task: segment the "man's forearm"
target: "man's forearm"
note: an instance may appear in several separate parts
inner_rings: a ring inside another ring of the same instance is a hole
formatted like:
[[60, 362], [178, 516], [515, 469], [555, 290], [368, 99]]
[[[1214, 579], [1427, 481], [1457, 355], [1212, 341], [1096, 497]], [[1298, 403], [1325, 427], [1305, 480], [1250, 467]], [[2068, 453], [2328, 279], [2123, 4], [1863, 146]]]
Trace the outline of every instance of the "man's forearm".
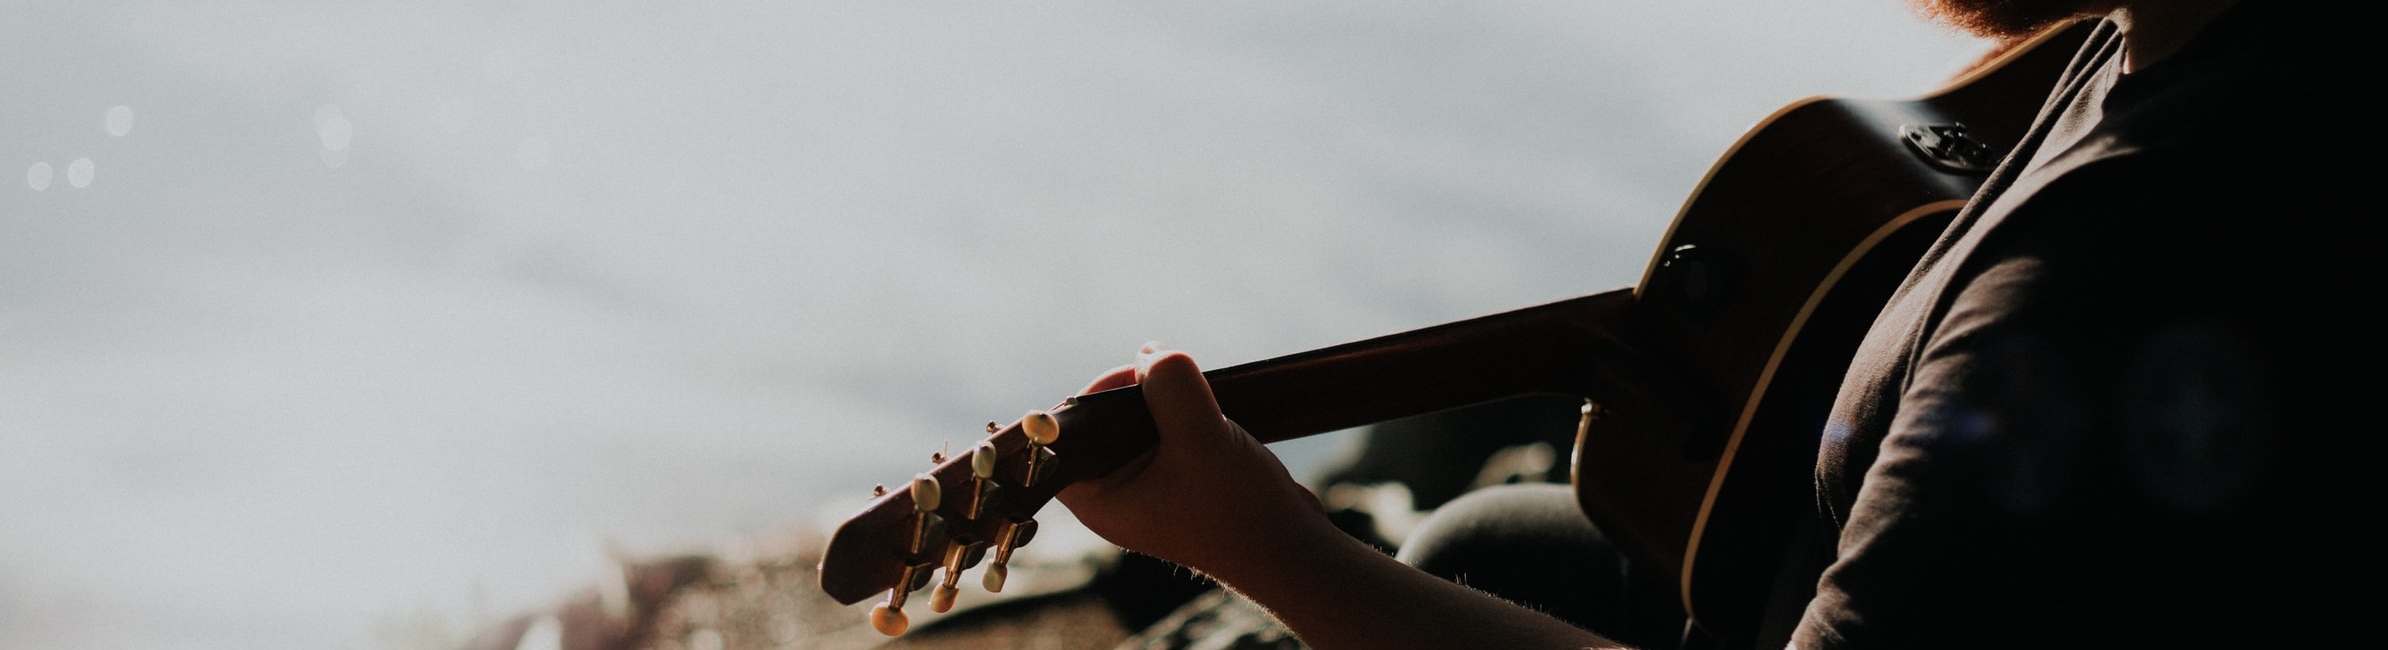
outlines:
[[1311, 647], [1323, 650], [1346, 648], [1392, 649], [1495, 648], [1612, 648], [1624, 646], [1554, 618], [1419, 571], [1353, 539], [1329, 531], [1322, 539], [1289, 539], [1277, 552], [1212, 573], [1213, 577], [1267, 609]]

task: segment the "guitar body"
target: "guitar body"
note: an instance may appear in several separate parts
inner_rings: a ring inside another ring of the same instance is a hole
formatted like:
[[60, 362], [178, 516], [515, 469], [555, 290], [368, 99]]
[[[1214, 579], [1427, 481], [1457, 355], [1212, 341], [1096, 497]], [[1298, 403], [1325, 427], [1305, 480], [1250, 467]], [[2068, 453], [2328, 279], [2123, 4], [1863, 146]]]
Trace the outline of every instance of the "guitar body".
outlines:
[[1779, 588], [1812, 590], [1814, 575], [1777, 577], [1796, 538], [1813, 515], [1813, 478], [1820, 435], [1848, 362], [1883, 304], [1989, 173], [1981, 164], [1970, 170], [1925, 155], [1904, 133], [1954, 125], [1990, 148], [1992, 164], [2019, 141], [2088, 29], [2078, 25], [2044, 35], [1937, 93], [1907, 102], [1816, 98], [1781, 109], [1754, 128], [1715, 166], [1678, 217], [1638, 287], [1628, 338], [1662, 362], [1691, 369], [1726, 405], [1726, 415], [1668, 445], [1622, 403], [1581, 431], [1576, 449], [1574, 484], [1587, 513], [1641, 561], [1677, 575], [1685, 612], [1713, 637], [1749, 640], [1770, 594]]
[[[1267, 443], [1529, 394], [1552, 393], [1583, 397], [1601, 407], [1578, 434], [1573, 479], [1583, 509], [1638, 565], [1681, 577], [1667, 588], [1708, 636], [1734, 643], [1752, 639], [1770, 593], [1814, 578], [1776, 575], [1813, 510], [1811, 478], [1822, 424], [1853, 350], [1880, 306], [1988, 173], [1988, 167], [2019, 141], [2086, 29], [2078, 27], [2046, 33], [1938, 93], [1908, 101], [1810, 100], [1782, 109], [1748, 133], [1711, 171], [1681, 210], [1639, 286], [1206, 372], [1224, 413]], [[873, 621], [891, 635], [904, 628], [900, 611], [910, 593], [939, 582], [937, 604], [951, 605], [957, 575], [986, 561], [992, 573], [1033, 530], [1033, 516], [1064, 484], [1105, 475], [1150, 448], [1156, 433], [1137, 386], [1077, 397], [991, 432], [988, 440], [875, 500], [833, 532], [819, 573], [824, 591], [843, 604], [886, 595]]]

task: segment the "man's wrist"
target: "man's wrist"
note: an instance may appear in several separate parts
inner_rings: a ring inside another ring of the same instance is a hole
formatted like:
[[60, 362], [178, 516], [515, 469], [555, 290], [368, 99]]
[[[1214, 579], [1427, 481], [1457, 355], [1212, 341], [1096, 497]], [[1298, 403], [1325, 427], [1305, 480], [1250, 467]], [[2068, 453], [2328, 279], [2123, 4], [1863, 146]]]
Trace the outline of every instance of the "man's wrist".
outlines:
[[1195, 567], [1223, 584], [1264, 604], [1269, 603], [1275, 593], [1315, 590], [1321, 586], [1348, 582], [1338, 576], [1361, 569], [1369, 561], [1394, 562], [1384, 552], [1337, 529], [1321, 517], [1315, 521], [1287, 527], [1281, 534], [1243, 537], [1244, 546], [1208, 562], [1213, 566]]

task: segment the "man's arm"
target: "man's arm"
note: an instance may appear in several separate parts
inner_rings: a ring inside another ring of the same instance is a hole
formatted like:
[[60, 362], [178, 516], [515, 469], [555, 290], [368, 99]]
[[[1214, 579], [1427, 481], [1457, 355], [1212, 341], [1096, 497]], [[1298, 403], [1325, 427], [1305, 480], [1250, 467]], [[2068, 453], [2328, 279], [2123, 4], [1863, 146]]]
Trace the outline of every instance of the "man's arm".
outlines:
[[1160, 432], [1154, 450], [1106, 477], [1069, 486], [1058, 497], [1082, 522], [1111, 542], [1201, 571], [1266, 608], [1313, 648], [1579, 648], [1623, 646], [1547, 616], [1418, 571], [1341, 532], [1330, 523], [1315, 496], [1297, 482], [1269, 450], [1224, 417], [1198, 367], [1188, 355], [1147, 344], [1134, 365], [1113, 369], [1086, 387], [1089, 392], [1139, 383]]

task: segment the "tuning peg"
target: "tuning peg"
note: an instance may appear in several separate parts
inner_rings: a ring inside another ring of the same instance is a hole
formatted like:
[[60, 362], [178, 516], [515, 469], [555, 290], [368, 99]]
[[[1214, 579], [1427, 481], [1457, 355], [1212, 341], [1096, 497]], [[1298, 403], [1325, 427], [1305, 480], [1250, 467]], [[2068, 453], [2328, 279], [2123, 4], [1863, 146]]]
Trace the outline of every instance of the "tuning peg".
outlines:
[[982, 585], [990, 592], [1001, 592], [1008, 575], [1008, 562], [1015, 549], [1025, 545], [1034, 537], [1038, 524], [1034, 519], [1021, 518], [1006, 522], [994, 545], [994, 555], [982, 579]]
[[870, 622], [874, 629], [887, 636], [898, 636], [908, 629], [908, 617], [901, 609], [907, 599], [909, 592], [917, 588], [917, 576], [924, 575], [920, 573], [921, 565], [907, 565], [903, 570], [897, 584], [891, 587], [888, 598], [872, 608], [870, 615]]
[[900, 610], [902, 597], [898, 596], [891, 596], [890, 600], [881, 602], [873, 607], [870, 614], [870, 621], [874, 629], [887, 636], [897, 636], [903, 634], [908, 628], [908, 616]]
[[1008, 577], [1008, 571], [1007, 564], [1002, 562], [992, 562], [983, 573], [981, 585], [991, 593], [1000, 593]]
[[944, 564], [943, 580], [932, 593], [931, 607], [933, 611], [940, 613], [950, 611], [958, 594], [957, 586], [961, 573], [973, 567], [984, 557], [986, 546], [980, 542], [973, 542], [968, 544], [957, 544], [948, 547]]
[[1043, 411], [1029, 411], [1022, 419], [1021, 426], [1029, 441], [1027, 469], [1021, 485], [1034, 486], [1046, 475], [1050, 473], [1055, 453], [1046, 447], [1058, 439], [1060, 432], [1058, 422], [1050, 413]]
[[914, 522], [914, 528], [905, 548], [906, 553], [917, 556], [934, 548], [946, 541], [947, 524], [943, 518], [932, 512], [917, 513]]
[[979, 479], [989, 479], [993, 477], [998, 459], [998, 453], [991, 440], [982, 440], [973, 447], [971, 464], [973, 476]]
[[936, 510], [941, 505], [942, 489], [936, 478], [929, 474], [923, 473], [915, 476], [910, 485], [910, 494], [913, 500], [915, 511], [925, 513]]
[[999, 496], [1002, 486], [994, 480], [999, 458], [999, 453], [991, 440], [982, 440], [971, 451], [972, 484], [968, 501], [964, 502], [963, 515], [968, 520], [977, 520], [983, 511]]
[[[946, 522], [935, 511], [941, 502], [943, 490], [936, 478], [926, 473], [915, 476], [908, 486], [914, 509], [913, 526], [904, 550], [907, 558], [918, 558], [932, 549], [946, 544]], [[896, 585], [892, 586], [887, 599], [873, 607], [870, 618], [872, 626], [881, 633], [890, 636], [901, 635], [908, 627], [908, 618], [901, 609], [909, 593], [925, 586], [935, 565], [916, 559], [908, 560]], [[878, 491], [885, 492], [882, 485]]]
[[945, 521], [935, 511], [941, 499], [942, 488], [933, 476], [922, 474], [915, 477], [910, 487], [915, 512], [914, 525], [906, 550], [910, 555], [919, 555], [943, 542], [945, 537]]
[[876, 604], [872, 609], [870, 615], [870, 622], [874, 629], [887, 636], [897, 636], [903, 634], [908, 628], [908, 617], [891, 601]]
[[933, 612], [942, 613], [950, 611], [958, 596], [958, 588], [949, 584], [940, 584], [932, 593], [931, 607]]
[[1022, 428], [1032, 443], [1036, 445], [1048, 445], [1057, 440], [1060, 433], [1058, 424], [1051, 414], [1045, 411], [1029, 411], [1022, 420]]

